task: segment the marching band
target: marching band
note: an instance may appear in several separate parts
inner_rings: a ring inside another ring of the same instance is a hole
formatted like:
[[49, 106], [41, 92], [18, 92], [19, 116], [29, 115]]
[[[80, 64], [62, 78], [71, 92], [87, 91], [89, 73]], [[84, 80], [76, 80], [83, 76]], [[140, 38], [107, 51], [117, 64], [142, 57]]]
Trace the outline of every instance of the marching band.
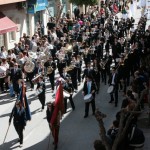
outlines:
[[[74, 103], [73, 96], [74, 92], [78, 93], [78, 87], [83, 81], [84, 83], [82, 92], [85, 105], [85, 113], [84, 118], [87, 118], [89, 114], [89, 106], [91, 103], [93, 115], [94, 115], [96, 106], [95, 103], [96, 93], [100, 93], [100, 86], [103, 82], [106, 86], [107, 82], [110, 85], [107, 91], [110, 95], [110, 99], [109, 103], [115, 102], [116, 108], [118, 104], [118, 91], [122, 89], [125, 94], [130, 83], [130, 75], [134, 76], [135, 71], [139, 70], [139, 67], [145, 65], [144, 59], [149, 51], [150, 30], [145, 30], [146, 21], [147, 21], [146, 17], [141, 17], [137, 29], [133, 32], [131, 29], [134, 21], [128, 18], [127, 20], [123, 19], [119, 20], [116, 16], [113, 21], [113, 15], [107, 18], [103, 14], [102, 18], [98, 13], [94, 18], [85, 15], [83, 19], [84, 23], [80, 26], [77, 20], [73, 22], [74, 25], [72, 30], [69, 29], [70, 21], [66, 19], [64, 23], [55, 28], [55, 22], [52, 22], [54, 27], [49, 28], [48, 35], [41, 36], [37, 34], [33, 35], [32, 40], [27, 36], [25, 34], [17, 46], [16, 44], [14, 49], [18, 52], [10, 51], [8, 54], [5, 47], [1, 47], [1, 52], [0, 59], [1, 57], [0, 72], [0, 87], [3, 94], [4, 90], [4, 84], [7, 91], [11, 84], [15, 93], [11, 96], [17, 95], [18, 98], [20, 92], [19, 85], [19, 79], [24, 79], [27, 83], [29, 80], [31, 90], [34, 90], [34, 85], [37, 84], [36, 90], [36, 94], [42, 106], [42, 110], [44, 109], [46, 98], [46, 84], [45, 86], [46, 77], [50, 82], [51, 90], [52, 94], [57, 87], [56, 74], [57, 69], [60, 76], [64, 80], [63, 87], [65, 114], [67, 111], [67, 100], [69, 100], [73, 111], [76, 108]], [[17, 130], [20, 140], [20, 144], [22, 144], [23, 137], [22, 136], [22, 132], [24, 125], [21, 126], [22, 128], [18, 127], [14, 124], [16, 128], [20, 128], [19, 133]], [[20, 104], [16, 103], [14, 110], [15, 111], [14, 120], [18, 107], [24, 112]], [[65, 30], [68, 24], [68, 31]], [[79, 18], [78, 13], [75, 18]], [[150, 64], [146, 64], [148, 68]]]

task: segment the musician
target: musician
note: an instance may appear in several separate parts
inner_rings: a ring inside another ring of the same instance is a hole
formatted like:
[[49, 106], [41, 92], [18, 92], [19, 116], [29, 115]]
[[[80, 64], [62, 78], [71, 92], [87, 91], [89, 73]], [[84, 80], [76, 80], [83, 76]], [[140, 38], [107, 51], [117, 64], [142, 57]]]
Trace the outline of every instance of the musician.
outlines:
[[100, 65], [100, 73], [101, 71], [102, 83], [103, 81], [106, 86], [107, 76], [106, 65], [107, 61], [104, 57], [102, 60], [101, 58]]
[[118, 41], [117, 38], [115, 38], [114, 43], [112, 45], [112, 54], [115, 64], [116, 65], [117, 65], [116, 58], [119, 58], [119, 56], [121, 53], [121, 45]]
[[87, 118], [89, 113], [89, 106], [91, 103], [93, 115], [95, 115], [95, 97], [96, 87], [93, 81], [91, 76], [87, 76], [86, 78], [86, 82], [85, 80], [82, 93], [85, 97], [87, 94], [92, 94], [92, 100], [90, 102], [86, 102], [85, 105], [85, 113], [84, 118]]
[[33, 91], [34, 87], [34, 85], [32, 81], [32, 80], [34, 77], [34, 71], [32, 72], [27, 72], [26, 74], [28, 79], [29, 79], [31, 91]]
[[88, 63], [86, 68], [84, 70], [82, 77], [82, 81], [83, 83], [84, 77], [91, 76], [93, 80], [94, 71], [92, 67], [91, 69], [91, 65], [92, 64]]
[[75, 110], [75, 107], [72, 96], [73, 94], [74, 88], [70, 78], [66, 78], [65, 81], [67, 82], [63, 85], [65, 86], [63, 87], [66, 92], [70, 94], [70, 97], [64, 97], [64, 105], [65, 109], [64, 111], [66, 114], [67, 110], [67, 99], [69, 99], [72, 109]]
[[[113, 66], [112, 71], [112, 72], [109, 78], [108, 83], [109, 85], [113, 85], [114, 87], [113, 92], [110, 94], [111, 100], [108, 102], [111, 103], [115, 100], [115, 106], [116, 107], [117, 107], [118, 101], [118, 74], [117, 74], [115, 69]], [[114, 100], [114, 95], [115, 97], [115, 98]]]
[[88, 64], [89, 62], [90, 64], [91, 58], [91, 53], [90, 55], [89, 50], [86, 46], [84, 53], [83, 51], [83, 57], [86, 68]]
[[96, 89], [97, 94], [98, 94], [100, 87], [100, 66], [97, 59], [94, 59], [93, 63], [94, 75], [94, 80], [96, 85], [97, 91]]
[[63, 58], [57, 62], [57, 66], [60, 76], [63, 72], [63, 68], [67, 67], [66, 66], [66, 62], [65, 58]]
[[20, 143], [20, 147], [24, 146], [22, 145], [23, 143], [23, 129], [25, 129], [27, 119], [26, 118], [26, 114], [25, 110], [20, 101], [16, 101], [15, 105], [11, 113], [9, 120], [9, 125], [11, 122], [12, 118], [14, 118], [13, 121], [14, 126], [17, 133], [19, 137], [18, 143], [19, 141]]
[[60, 76], [64, 79], [69, 78], [71, 77], [69, 73], [68, 75], [68, 71], [67, 68], [63, 68], [63, 72]]
[[10, 71], [10, 72], [8, 80], [9, 83], [12, 82], [14, 90], [18, 97], [20, 91], [19, 88], [19, 82], [18, 84], [19, 79], [22, 79], [23, 78], [23, 74], [20, 68], [18, 68], [18, 64], [16, 63], [15, 62], [14, 66]]
[[56, 64], [53, 60], [52, 57], [49, 57], [49, 60], [43, 65], [45, 66], [47, 71], [47, 75], [49, 78], [51, 84], [52, 92], [53, 94], [54, 88], [54, 83], [55, 77], [54, 79], [55, 76]]
[[80, 86], [81, 80], [81, 75], [82, 67], [81, 69], [82, 63], [81, 56], [79, 55], [77, 55], [77, 58], [75, 60], [75, 66], [77, 70], [77, 80]]
[[39, 93], [38, 97], [41, 104], [42, 104], [42, 108], [41, 111], [45, 110], [44, 109], [46, 96], [45, 98], [45, 91], [46, 87], [44, 81], [43, 82], [43, 78], [41, 75], [38, 80], [37, 87], [36, 89], [39, 90], [37, 89], [41, 89], [41, 93]]

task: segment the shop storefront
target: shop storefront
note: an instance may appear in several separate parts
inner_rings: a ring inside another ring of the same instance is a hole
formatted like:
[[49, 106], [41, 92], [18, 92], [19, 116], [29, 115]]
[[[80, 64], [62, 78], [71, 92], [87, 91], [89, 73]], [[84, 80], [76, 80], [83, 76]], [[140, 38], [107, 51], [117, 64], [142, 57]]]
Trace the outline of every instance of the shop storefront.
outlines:
[[[47, 10], [48, 4], [48, 0], [28, 0], [28, 5], [27, 12], [29, 16], [29, 23], [30, 35], [33, 35], [35, 31], [37, 25], [40, 21], [44, 26], [46, 30], [47, 18], [49, 17]], [[45, 29], [45, 33], [46, 31]]]

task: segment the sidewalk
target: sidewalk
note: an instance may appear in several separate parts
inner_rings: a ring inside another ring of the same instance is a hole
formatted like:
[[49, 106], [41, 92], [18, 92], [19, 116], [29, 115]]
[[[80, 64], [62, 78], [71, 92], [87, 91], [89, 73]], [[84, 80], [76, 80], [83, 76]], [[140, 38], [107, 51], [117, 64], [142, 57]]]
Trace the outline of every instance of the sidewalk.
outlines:
[[145, 139], [145, 144], [143, 150], [150, 150], [150, 141], [149, 143], [150, 139], [150, 126], [148, 120], [149, 122], [148, 118], [148, 114], [147, 113], [149, 109], [148, 106], [147, 102], [145, 105], [145, 109], [143, 110], [145, 110], [138, 118], [138, 126], [141, 130], [142, 128], [143, 133], [144, 131]]

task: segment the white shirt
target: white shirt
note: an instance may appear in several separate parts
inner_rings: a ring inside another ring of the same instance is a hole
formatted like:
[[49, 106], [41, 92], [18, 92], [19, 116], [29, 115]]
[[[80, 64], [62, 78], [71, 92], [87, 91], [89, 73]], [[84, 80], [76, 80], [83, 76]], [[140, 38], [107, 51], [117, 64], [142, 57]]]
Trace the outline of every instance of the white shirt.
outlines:
[[116, 76], [115, 72], [113, 75], [111, 84], [114, 85], [115, 85], [114, 78], [115, 80], [115, 74]]

